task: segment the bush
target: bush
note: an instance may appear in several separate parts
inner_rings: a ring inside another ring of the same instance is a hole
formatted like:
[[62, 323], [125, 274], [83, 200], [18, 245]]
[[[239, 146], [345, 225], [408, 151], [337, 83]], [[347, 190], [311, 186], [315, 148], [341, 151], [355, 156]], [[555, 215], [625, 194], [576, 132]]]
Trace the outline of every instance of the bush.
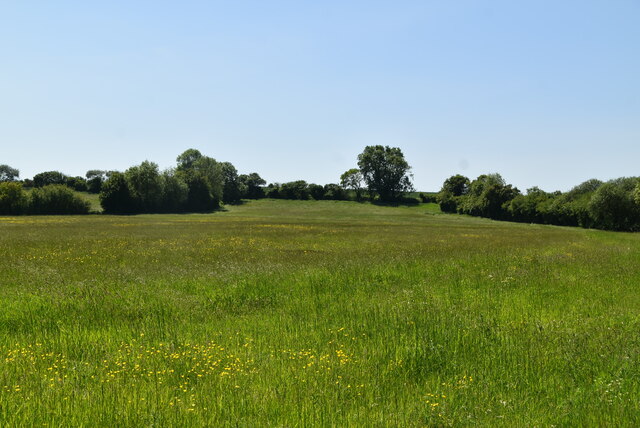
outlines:
[[90, 203], [75, 194], [71, 189], [64, 185], [54, 184], [31, 190], [29, 212], [33, 214], [88, 214], [90, 207]]
[[449, 213], [454, 213], [458, 212], [458, 208], [460, 203], [460, 197], [455, 196], [449, 192], [445, 191], [439, 193], [437, 199], [440, 208], [442, 212]]
[[28, 209], [28, 199], [25, 192], [24, 192], [20, 183], [14, 182], [0, 182], [0, 215], [17, 215], [22, 214]]

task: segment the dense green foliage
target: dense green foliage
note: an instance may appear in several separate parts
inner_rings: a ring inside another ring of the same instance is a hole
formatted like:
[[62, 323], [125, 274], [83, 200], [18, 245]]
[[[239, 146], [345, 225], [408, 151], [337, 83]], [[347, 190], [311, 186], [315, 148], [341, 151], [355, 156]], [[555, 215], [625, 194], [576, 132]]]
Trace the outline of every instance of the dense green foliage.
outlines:
[[344, 188], [336, 184], [331, 183], [324, 186], [316, 184], [310, 184], [303, 180], [283, 183], [270, 183], [264, 190], [264, 195], [269, 198], [278, 199], [301, 200], [348, 200], [349, 196]]
[[0, 182], [8, 182], [17, 181], [19, 177], [19, 170], [11, 167], [11, 166], [5, 164], [1, 164], [3, 165], [0, 165]]
[[65, 185], [77, 191], [87, 191], [87, 181], [82, 177], [70, 177], [58, 171], [47, 171], [34, 175], [31, 185], [37, 188], [54, 184], [61, 185]]
[[263, 187], [266, 183], [266, 181], [260, 177], [260, 175], [256, 173], [252, 173], [250, 174], [241, 174], [238, 178], [240, 182], [241, 187], [244, 191], [243, 197], [249, 199], [258, 199], [264, 197], [264, 192]]
[[387, 202], [398, 200], [404, 192], [408, 192], [413, 190], [410, 173], [411, 168], [406, 160], [400, 148], [377, 145], [375, 146], [367, 146], [358, 157], [358, 166], [363, 179], [367, 186], [370, 197], [372, 198], [376, 196], [382, 201]]
[[118, 216], [0, 217], [0, 426], [638, 426], [640, 422], [640, 336], [639, 256], [640, 235], [500, 222], [465, 216], [438, 215], [435, 206], [393, 207], [330, 201], [312, 202], [259, 200], [211, 214]]
[[198, 150], [189, 149], [177, 157], [177, 166], [161, 172], [157, 164], [147, 161], [128, 169], [123, 173], [93, 170], [86, 173], [90, 183], [99, 183], [100, 191], [100, 200], [105, 213], [115, 213], [209, 212], [219, 207], [220, 203], [237, 203], [243, 198], [255, 198], [264, 197], [261, 186], [266, 182], [256, 173], [245, 175], [238, 175], [236, 168], [229, 162], [218, 162], [214, 159], [203, 155]]
[[115, 171], [102, 186], [102, 189], [99, 196], [101, 205], [104, 211], [108, 213], [127, 213], [132, 212], [134, 206], [132, 196], [125, 175]]
[[42, 187], [46, 185], [55, 184], [65, 184], [67, 177], [66, 175], [58, 171], [48, 171], [36, 174], [33, 178], [33, 182], [35, 187]]
[[358, 168], [352, 168], [343, 173], [340, 178], [340, 184], [343, 188], [352, 190], [355, 194], [358, 201], [362, 199], [363, 191], [363, 185], [364, 179], [362, 174]]
[[0, 182], [0, 215], [19, 215], [28, 212], [29, 201], [26, 194], [22, 189], [22, 184], [15, 182], [8, 182]]
[[[300, 180], [283, 183], [267, 183], [258, 173], [240, 174], [231, 162], [219, 162], [195, 149], [188, 149], [176, 158], [176, 167], [161, 171], [156, 163], [145, 161], [121, 173], [101, 170], [88, 170], [85, 177], [70, 177], [58, 171], [49, 171], [36, 174], [32, 180], [23, 180], [25, 187], [40, 187], [52, 184], [65, 185], [76, 191], [98, 193], [103, 212], [109, 214], [210, 212], [225, 204], [239, 204], [242, 200], [264, 198], [299, 200], [351, 200], [362, 201], [366, 189], [370, 200], [385, 203], [400, 203], [409, 204], [437, 202], [443, 212], [465, 214], [500, 220], [593, 228], [620, 231], [640, 231], [640, 179], [636, 177], [621, 178], [604, 183], [594, 179], [586, 181], [567, 192], [546, 192], [536, 187], [530, 189], [524, 194], [504, 180], [500, 174], [483, 174], [472, 181], [460, 174], [448, 177], [437, 195], [412, 192], [411, 169], [400, 148], [379, 145], [366, 147], [358, 157], [358, 168], [353, 168], [340, 175], [340, 184], [321, 185]], [[16, 214], [41, 213], [38, 203], [26, 202], [6, 188], [1, 212]], [[0, 165], [0, 182], [16, 181], [19, 171], [7, 165]]]
[[564, 193], [560, 192], [548, 193], [536, 187], [527, 190], [525, 195], [521, 194], [517, 188], [507, 184], [499, 174], [480, 175], [476, 180], [469, 182], [468, 178], [460, 175], [453, 176], [445, 181], [438, 196], [438, 202], [443, 212], [460, 213], [502, 220], [560, 225], [623, 231], [640, 231], [640, 200], [637, 196], [640, 179], [636, 177], [615, 179], [606, 183], [593, 179], [585, 182]]
[[86, 179], [87, 192], [97, 194], [102, 190], [102, 186], [106, 179], [111, 175], [112, 171], [96, 170], [88, 170], [85, 175]]
[[2, 182], [0, 185], [0, 215], [41, 214], [88, 214], [90, 207], [90, 203], [78, 195], [67, 186], [58, 184], [47, 185], [39, 188], [34, 189], [28, 193], [23, 190], [21, 183], [13, 182]]
[[29, 212], [32, 214], [85, 214], [89, 213], [90, 206], [89, 202], [80, 197], [67, 186], [59, 184], [53, 184], [33, 189], [30, 194]]

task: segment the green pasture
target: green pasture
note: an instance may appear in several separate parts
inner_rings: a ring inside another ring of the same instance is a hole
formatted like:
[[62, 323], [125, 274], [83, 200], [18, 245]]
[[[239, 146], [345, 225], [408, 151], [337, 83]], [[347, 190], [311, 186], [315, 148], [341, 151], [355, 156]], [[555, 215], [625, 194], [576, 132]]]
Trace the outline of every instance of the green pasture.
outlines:
[[293, 427], [322, 426], [640, 426], [640, 235], [502, 222], [441, 213], [435, 204], [392, 207], [350, 202], [258, 200], [209, 214], [114, 216], [105, 215], [0, 217], [0, 426], [270, 426]]

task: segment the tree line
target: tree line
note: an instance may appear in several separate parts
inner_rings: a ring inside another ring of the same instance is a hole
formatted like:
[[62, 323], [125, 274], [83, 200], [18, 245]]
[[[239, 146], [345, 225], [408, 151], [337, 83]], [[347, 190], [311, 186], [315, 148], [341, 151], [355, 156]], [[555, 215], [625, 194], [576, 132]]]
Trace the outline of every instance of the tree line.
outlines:
[[[161, 171], [155, 162], [145, 161], [124, 171], [89, 170], [84, 177], [71, 177], [56, 171], [38, 173], [30, 180], [19, 180], [19, 171], [7, 165], [0, 165], [0, 215], [27, 214], [81, 214], [89, 212], [89, 204], [72, 190], [97, 193], [104, 212], [116, 214], [188, 212], [209, 212], [225, 204], [237, 203], [244, 199], [270, 198], [308, 200], [344, 200], [392, 202], [407, 201], [406, 193], [413, 191], [411, 169], [399, 148], [378, 145], [366, 147], [357, 159], [357, 166], [344, 172], [339, 182], [321, 185], [299, 180], [283, 183], [267, 183], [258, 173], [240, 174], [231, 162], [219, 162], [195, 149], [188, 149], [177, 157], [175, 166]], [[465, 214], [493, 219], [625, 231], [640, 231], [640, 177], [627, 177], [603, 182], [595, 179], [589, 180], [566, 192], [546, 192], [536, 187], [529, 189], [523, 194], [497, 174], [482, 174], [473, 181], [460, 174], [447, 178], [435, 199], [443, 212]], [[422, 202], [431, 201], [421, 193]]]
[[104, 212], [108, 214], [207, 212], [217, 209], [222, 204], [234, 204], [244, 199], [273, 198], [280, 199], [351, 200], [362, 200], [367, 195], [369, 199], [387, 202], [400, 199], [403, 193], [412, 189], [409, 172], [410, 168], [400, 149], [380, 146], [368, 146], [358, 157], [358, 168], [351, 169], [343, 174], [340, 183], [321, 185], [299, 180], [283, 183], [272, 183], [266, 186], [266, 182], [258, 173], [240, 174], [231, 162], [219, 162], [195, 149], [188, 149], [177, 157], [176, 166], [161, 171], [155, 162], [145, 161], [124, 171], [88, 170], [85, 177], [70, 177], [58, 171], [48, 171], [37, 174], [31, 179], [19, 180], [19, 171], [7, 165], [0, 165], [0, 214], [80, 214], [89, 212], [89, 205], [71, 190], [82, 191], [99, 194], [99, 200]]
[[588, 180], [574, 187], [569, 192], [545, 192], [537, 187], [529, 188], [524, 195], [515, 187], [509, 184], [498, 174], [483, 174], [472, 181], [468, 178], [459, 174], [450, 177], [445, 181], [437, 197], [442, 212], [465, 214], [500, 220], [558, 225], [621, 231], [640, 231], [640, 177], [624, 177], [605, 182], [595, 179]]

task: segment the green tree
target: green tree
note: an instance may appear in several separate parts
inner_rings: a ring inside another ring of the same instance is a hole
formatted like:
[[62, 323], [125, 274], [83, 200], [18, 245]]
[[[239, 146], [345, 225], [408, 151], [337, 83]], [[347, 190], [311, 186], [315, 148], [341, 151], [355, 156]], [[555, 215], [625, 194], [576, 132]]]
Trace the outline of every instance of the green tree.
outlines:
[[144, 161], [138, 166], [131, 167], [124, 173], [127, 180], [136, 211], [150, 213], [159, 211], [162, 203], [163, 191], [163, 182], [159, 172], [158, 164], [152, 162]]
[[506, 183], [500, 174], [485, 174], [478, 177], [477, 179], [470, 183], [468, 193], [461, 198], [460, 210], [464, 213], [476, 216], [486, 217], [494, 219], [504, 219], [508, 218], [508, 211], [505, 205], [520, 193], [518, 189]]
[[356, 168], [352, 168], [343, 173], [340, 177], [340, 185], [345, 189], [349, 189], [354, 191], [356, 198], [359, 202], [362, 198], [363, 186], [363, 176], [360, 170]]
[[114, 172], [105, 182], [102, 187], [99, 197], [101, 205], [105, 213], [131, 213], [133, 210], [133, 199], [126, 179], [124, 174], [119, 172]]
[[33, 178], [34, 187], [42, 187], [46, 185], [55, 184], [65, 184], [68, 177], [64, 174], [58, 171], [47, 171], [35, 175]]
[[325, 191], [324, 186], [312, 183], [308, 185], [308, 191], [310, 196], [315, 200], [320, 200], [324, 199], [325, 193]]
[[102, 185], [106, 180], [108, 176], [108, 172], [103, 170], [90, 170], [86, 172], [85, 178], [86, 176], [87, 191], [91, 193], [100, 193]]
[[358, 166], [372, 198], [377, 195], [381, 201], [393, 201], [398, 199], [402, 193], [413, 190], [410, 172], [411, 168], [405, 159], [403, 154], [400, 148], [391, 148], [387, 146], [375, 145], [377, 146], [367, 146], [364, 150], [358, 157]]
[[245, 193], [243, 195], [244, 198], [252, 199], [256, 199], [264, 197], [264, 191], [263, 187], [266, 183], [266, 181], [260, 177], [259, 173], [252, 173], [247, 175], [243, 174], [239, 176], [240, 183], [243, 183], [243, 189]]
[[[224, 181], [222, 175], [222, 169], [215, 159], [202, 155], [197, 149], [188, 149], [177, 157], [177, 166], [176, 171], [177, 175], [185, 181], [189, 187], [189, 191], [188, 206], [199, 212], [208, 211], [217, 208], [223, 197], [223, 193]], [[201, 201], [196, 200], [195, 198], [201, 198]]]
[[310, 196], [309, 191], [309, 187], [306, 181], [302, 180], [295, 181], [283, 183], [280, 187], [279, 193], [281, 198], [286, 199], [308, 200]]
[[192, 212], [208, 212], [218, 207], [218, 202], [212, 195], [210, 186], [205, 178], [199, 174], [188, 177], [187, 184], [188, 188], [187, 209]]
[[173, 169], [165, 170], [161, 175], [163, 193], [161, 210], [167, 212], [182, 212], [187, 208], [186, 204], [188, 199], [189, 189], [188, 185], [177, 175]]
[[588, 209], [588, 205], [594, 193], [604, 183], [596, 179], [590, 179], [574, 187], [568, 192], [556, 196], [547, 204], [543, 205], [542, 213], [545, 223], [569, 226], [594, 227], [594, 221], [592, 216]]
[[343, 186], [333, 183], [329, 183], [324, 186], [324, 199], [331, 200], [348, 200], [349, 196]]
[[437, 201], [440, 207], [443, 212], [453, 213], [457, 211], [461, 201], [462, 196], [466, 195], [469, 189], [470, 181], [467, 177], [457, 174], [446, 179], [441, 189], [436, 198]]
[[634, 193], [640, 181], [637, 177], [626, 177], [609, 181], [598, 187], [591, 198], [588, 204], [588, 210], [595, 222], [595, 227], [603, 229], [625, 231], [633, 231], [640, 230], [640, 206], [635, 202]]
[[527, 190], [527, 195], [518, 195], [509, 202], [506, 207], [512, 220], [530, 223], [544, 223], [544, 211], [542, 207], [550, 199], [555, 196], [536, 187], [534, 187]]
[[19, 177], [19, 170], [11, 167], [9, 165], [3, 164], [1, 165], [0, 166], [0, 182], [8, 182], [17, 181]]
[[203, 156], [199, 150], [193, 149], [188, 149], [177, 157], [176, 162], [177, 160], [177, 171], [189, 171], [193, 169], [195, 162], [202, 158]]
[[464, 195], [468, 192], [469, 188], [470, 182], [469, 178], [459, 174], [452, 176], [445, 180], [441, 189], [441, 192], [449, 193], [453, 196], [460, 196]]
[[87, 184], [86, 180], [82, 177], [78, 176], [74, 177], [66, 177], [65, 182], [64, 184], [73, 189], [82, 192], [87, 191]]
[[27, 196], [22, 187], [21, 183], [15, 182], [5, 181], [0, 183], [0, 215], [15, 215], [22, 214], [27, 210], [28, 202]]
[[229, 162], [221, 162], [217, 165], [220, 169], [223, 182], [223, 189], [222, 200], [226, 203], [234, 203], [239, 202], [244, 192], [244, 185], [240, 180], [236, 168]]

